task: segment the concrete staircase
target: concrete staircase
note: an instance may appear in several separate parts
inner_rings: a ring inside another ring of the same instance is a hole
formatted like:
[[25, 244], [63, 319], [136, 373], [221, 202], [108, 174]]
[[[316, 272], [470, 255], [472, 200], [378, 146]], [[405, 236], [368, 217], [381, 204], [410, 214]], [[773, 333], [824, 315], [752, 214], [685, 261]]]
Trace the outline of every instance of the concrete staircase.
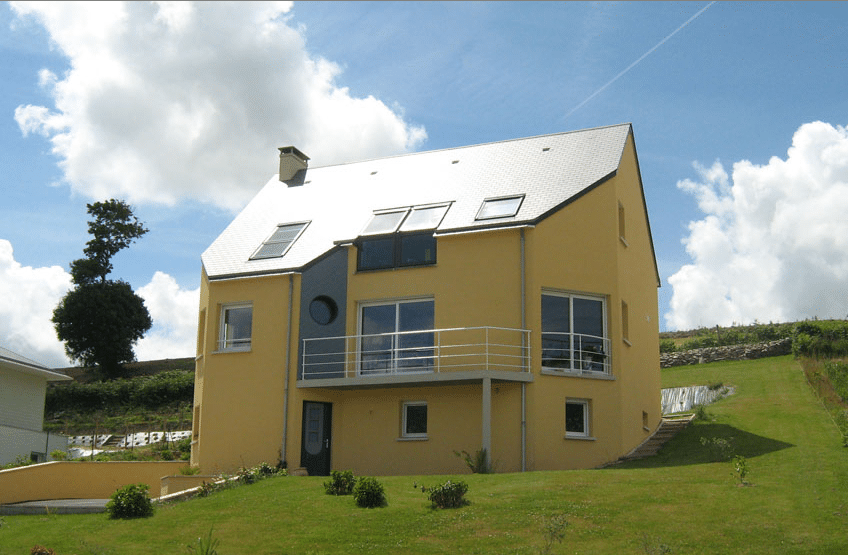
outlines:
[[642, 459], [656, 455], [662, 446], [682, 430], [687, 427], [694, 417], [694, 414], [670, 418], [663, 418], [659, 427], [655, 433], [629, 454], [621, 458], [618, 462]]

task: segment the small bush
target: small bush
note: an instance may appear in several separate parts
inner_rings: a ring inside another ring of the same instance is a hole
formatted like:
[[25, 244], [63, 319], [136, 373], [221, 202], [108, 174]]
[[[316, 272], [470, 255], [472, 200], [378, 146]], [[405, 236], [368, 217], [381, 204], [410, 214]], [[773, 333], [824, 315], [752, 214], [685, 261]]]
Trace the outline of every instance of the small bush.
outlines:
[[39, 545], [36, 545], [31, 548], [30, 555], [56, 555], [56, 552], [52, 549], [47, 548]]
[[237, 481], [242, 484], [249, 485], [255, 483], [258, 479], [257, 472], [256, 474], [255, 469], [250, 469], [243, 467], [236, 474]]
[[353, 490], [353, 496], [357, 506], [364, 508], [386, 507], [387, 503], [383, 486], [374, 477], [362, 477], [357, 480]]
[[149, 517], [153, 515], [153, 506], [150, 498], [148, 494], [149, 486], [146, 484], [130, 484], [120, 488], [111, 496], [110, 500], [106, 505], [106, 510], [110, 518], [115, 519], [124, 519]]
[[350, 469], [345, 471], [331, 471], [331, 480], [324, 483], [325, 492], [329, 495], [349, 495], [353, 493], [354, 488], [356, 481], [353, 473]]
[[661, 339], [659, 347], [660, 349], [660, 353], [673, 353], [677, 351], [677, 347], [673, 339]]
[[484, 447], [475, 452], [473, 456], [466, 451], [454, 451], [454, 454], [458, 457], [462, 458], [472, 473], [483, 474], [493, 473], [493, 466], [489, 460], [487, 451]]
[[422, 487], [422, 491], [428, 494], [428, 499], [435, 508], [456, 508], [464, 506], [470, 503], [463, 497], [468, 490], [468, 485], [461, 481], [453, 482], [449, 480], [444, 483], [431, 488]]

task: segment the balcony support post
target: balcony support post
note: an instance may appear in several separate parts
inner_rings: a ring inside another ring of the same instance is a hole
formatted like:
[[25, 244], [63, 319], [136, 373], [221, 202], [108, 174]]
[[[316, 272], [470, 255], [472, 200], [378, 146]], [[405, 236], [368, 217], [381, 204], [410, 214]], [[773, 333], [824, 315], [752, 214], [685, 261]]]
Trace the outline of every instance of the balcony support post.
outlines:
[[485, 376], [482, 380], [482, 448], [486, 450], [487, 458], [487, 466], [492, 459], [491, 446], [491, 378]]

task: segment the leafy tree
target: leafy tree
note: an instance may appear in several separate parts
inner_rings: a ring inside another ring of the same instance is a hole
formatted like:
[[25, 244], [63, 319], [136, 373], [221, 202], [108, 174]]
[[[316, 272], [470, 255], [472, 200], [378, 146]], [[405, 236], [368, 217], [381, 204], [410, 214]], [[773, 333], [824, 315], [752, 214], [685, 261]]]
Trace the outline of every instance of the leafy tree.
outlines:
[[143, 300], [134, 293], [130, 285], [124, 281], [106, 279], [112, 269], [112, 257], [148, 231], [133, 214], [131, 209], [125, 202], [112, 199], [87, 205], [88, 212], [93, 218], [87, 226], [91, 238], [84, 250], [85, 258], [75, 260], [70, 264], [72, 280], [76, 286], [66, 294], [54, 311], [52, 320], [60, 340], [65, 341], [65, 350], [70, 358], [87, 366], [96, 366], [107, 375], [114, 376], [120, 374], [123, 363], [135, 360], [133, 346], [153, 324]]

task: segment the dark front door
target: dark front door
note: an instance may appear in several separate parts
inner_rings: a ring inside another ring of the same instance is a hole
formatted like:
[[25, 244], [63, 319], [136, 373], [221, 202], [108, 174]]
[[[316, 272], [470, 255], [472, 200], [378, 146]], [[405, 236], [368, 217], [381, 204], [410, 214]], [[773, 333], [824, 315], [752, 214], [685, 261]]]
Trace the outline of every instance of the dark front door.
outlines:
[[307, 469], [310, 476], [325, 476], [330, 474], [330, 459], [332, 407], [332, 403], [309, 402], [305, 401], [303, 407], [303, 426], [302, 437], [301, 466]]

